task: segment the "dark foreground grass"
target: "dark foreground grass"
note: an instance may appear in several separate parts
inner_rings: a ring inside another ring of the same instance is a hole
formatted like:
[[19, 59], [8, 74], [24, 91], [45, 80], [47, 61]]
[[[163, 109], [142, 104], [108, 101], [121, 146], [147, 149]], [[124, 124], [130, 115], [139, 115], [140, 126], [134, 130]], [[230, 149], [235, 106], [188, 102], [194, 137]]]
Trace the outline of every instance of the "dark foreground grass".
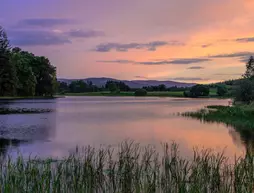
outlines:
[[53, 110], [51, 109], [46, 109], [30, 108], [32, 109], [24, 108], [0, 108], [0, 115], [13, 114], [30, 114], [45, 113], [53, 112]]
[[188, 160], [179, 156], [177, 145], [175, 144], [169, 145], [164, 143], [163, 152], [160, 156], [152, 146], [142, 147], [137, 144], [124, 142], [117, 149], [107, 148], [101, 148], [97, 150], [91, 147], [87, 147], [82, 149], [77, 148], [75, 153], [61, 160], [30, 158], [27, 160], [21, 156], [14, 160], [10, 158], [5, 159], [0, 166], [0, 191], [3, 193], [70, 193], [140, 193], [222, 193], [251, 193], [254, 189], [254, 155], [249, 153], [243, 158], [238, 158], [232, 163], [221, 153], [216, 154], [209, 150], [194, 151], [192, 159]]

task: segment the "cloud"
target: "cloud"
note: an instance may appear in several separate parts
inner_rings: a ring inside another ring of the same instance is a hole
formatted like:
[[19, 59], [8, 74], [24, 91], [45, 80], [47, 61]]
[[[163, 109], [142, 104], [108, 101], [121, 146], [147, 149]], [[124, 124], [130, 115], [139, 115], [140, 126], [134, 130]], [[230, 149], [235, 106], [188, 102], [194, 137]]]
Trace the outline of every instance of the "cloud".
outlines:
[[214, 44], [204, 44], [200, 47], [205, 48], [212, 46]]
[[87, 38], [98, 37], [105, 36], [105, 33], [101, 31], [92, 30], [88, 30], [86, 31], [82, 30], [78, 29], [80, 30], [71, 30], [68, 32], [67, 33], [68, 36], [75, 38]]
[[254, 37], [247, 37], [243, 38], [239, 38], [234, 41], [244, 43], [250, 42], [254, 42]]
[[196, 70], [200, 69], [204, 69], [204, 67], [198, 66], [193, 66], [186, 69]]
[[138, 76], [140, 75], [136, 76], [133, 78], [144, 79], [148, 79], [148, 78], [144, 76]]
[[12, 31], [12, 30], [8, 32], [8, 33], [11, 43], [17, 46], [42, 46], [59, 45], [68, 44], [72, 42], [68, 39], [69, 38], [58, 33], [56, 33], [52, 31], [28, 31], [16, 30]]
[[154, 61], [138, 62], [137, 63], [137, 64], [150, 65], [158, 65], [175, 64], [181, 64], [186, 65], [196, 63], [208, 62], [212, 60], [211, 59], [205, 58], [180, 58], [182, 59], [168, 60]]
[[42, 27], [52, 27], [62, 25], [72, 24], [74, 21], [70, 19], [60, 18], [34, 18], [30, 19], [25, 19], [18, 22], [18, 26], [25, 26]]
[[231, 76], [229, 75], [236, 76], [240, 76], [243, 74], [239, 73], [232, 73], [234, 74], [226, 73], [217, 73], [213, 75], [218, 76]]
[[95, 62], [106, 63], [115, 63], [126, 64], [135, 63], [135, 61], [129, 60], [100, 60], [102, 61], [97, 61]]
[[176, 78], [172, 78], [171, 80], [184, 81], [199, 81], [210, 80], [208, 79], [201, 78], [195, 77], [174, 77]]
[[110, 43], [100, 44], [96, 46], [95, 51], [100, 52], [109, 52], [113, 50], [120, 52], [126, 52], [130, 50], [131, 49], [139, 49], [151, 51], [157, 51], [155, 50], [159, 47], [168, 46], [182, 46], [185, 44], [177, 41], [172, 41], [168, 42], [164, 41], [152, 41], [154, 42], [144, 43], [129, 43], [125, 44], [117, 43]]
[[210, 56], [210, 58], [230, 58], [241, 57], [245, 57], [249, 56], [254, 55], [254, 52], [236, 52], [234, 53], [226, 54], [222, 54]]

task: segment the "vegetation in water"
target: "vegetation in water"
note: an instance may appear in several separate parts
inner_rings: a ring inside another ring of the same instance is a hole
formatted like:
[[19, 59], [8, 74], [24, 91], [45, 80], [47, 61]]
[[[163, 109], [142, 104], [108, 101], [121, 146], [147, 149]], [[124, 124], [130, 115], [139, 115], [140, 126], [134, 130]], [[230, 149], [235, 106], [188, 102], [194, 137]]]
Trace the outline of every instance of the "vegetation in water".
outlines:
[[110, 148], [101, 148], [97, 150], [89, 146], [81, 149], [77, 148], [71, 155], [60, 160], [56, 160], [51, 158], [46, 159], [34, 158], [25, 158], [21, 156], [13, 160], [11, 157], [4, 158], [0, 164], [0, 184], [1, 192], [6, 193], [10, 193], [17, 192], [21, 193], [68, 192], [76, 192], [89, 193], [93, 192], [118, 193], [153, 193], [157, 192], [166, 193], [173, 193], [177, 192], [186, 193], [204, 193], [202, 192], [219, 193], [253, 192], [254, 184], [254, 155], [248, 151], [245, 157], [235, 158], [234, 162], [227, 159], [223, 153], [215, 153], [211, 150], [194, 150], [192, 159], [188, 159], [182, 158], [179, 154], [178, 146], [175, 144], [163, 144], [163, 154], [159, 155], [153, 146], [142, 147], [138, 144], [131, 142], [124, 142], [116, 149]]
[[53, 110], [51, 109], [46, 109], [30, 108], [31, 109], [23, 108], [5, 108], [1, 107], [0, 110], [0, 115], [9, 114], [30, 114], [45, 113], [53, 112]]

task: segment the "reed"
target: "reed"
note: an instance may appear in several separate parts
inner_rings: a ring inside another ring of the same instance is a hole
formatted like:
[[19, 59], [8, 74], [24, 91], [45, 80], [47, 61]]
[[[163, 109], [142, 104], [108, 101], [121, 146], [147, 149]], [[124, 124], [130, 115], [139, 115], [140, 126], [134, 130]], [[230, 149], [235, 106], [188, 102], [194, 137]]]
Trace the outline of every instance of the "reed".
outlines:
[[76, 151], [61, 160], [33, 158], [25, 158], [21, 156], [15, 159], [8, 157], [2, 160], [0, 167], [0, 191], [3, 193], [35, 193], [68, 193], [72, 192], [89, 193], [172, 193], [183, 193], [187, 192], [194, 193], [217, 193], [253, 192], [254, 184], [254, 157], [252, 153], [247, 152], [245, 157], [236, 158], [232, 163], [225, 157], [223, 153], [216, 153], [208, 149], [198, 150], [194, 149], [192, 159], [186, 159], [180, 156], [177, 144], [163, 144], [163, 153], [159, 154], [154, 147], [150, 146], [142, 147], [138, 144], [133, 142], [123, 142], [116, 148], [107, 147], [96, 149], [90, 146], [83, 148], [76, 148]]

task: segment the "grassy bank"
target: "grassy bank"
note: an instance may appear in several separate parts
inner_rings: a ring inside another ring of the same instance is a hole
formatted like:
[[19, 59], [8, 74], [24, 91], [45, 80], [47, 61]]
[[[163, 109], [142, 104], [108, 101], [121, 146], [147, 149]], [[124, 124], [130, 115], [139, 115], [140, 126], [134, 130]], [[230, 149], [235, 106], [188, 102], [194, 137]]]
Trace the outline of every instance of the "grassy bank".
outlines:
[[68, 192], [75, 192], [90, 193], [94, 192], [117, 193], [153, 193], [157, 192], [166, 193], [173, 193], [177, 192], [186, 193], [199, 193], [207, 192], [215, 193], [252, 192], [254, 187], [254, 155], [248, 154], [243, 158], [235, 159], [234, 163], [230, 164], [227, 159], [222, 153], [215, 154], [210, 150], [194, 151], [192, 160], [188, 160], [179, 156], [179, 152], [176, 144], [170, 145], [164, 143], [163, 150], [163, 155], [158, 156], [157, 150], [150, 146], [141, 148], [138, 144], [130, 143], [122, 143], [117, 149], [107, 148], [103, 148], [96, 150], [90, 147], [79, 149], [71, 155], [60, 160], [47, 159], [45, 160], [28, 158], [30, 159], [26, 160], [22, 157], [12, 160], [8, 158], [0, 164], [0, 183], [1, 192], [6, 193], [10, 193], [17, 192], [21, 193]]

